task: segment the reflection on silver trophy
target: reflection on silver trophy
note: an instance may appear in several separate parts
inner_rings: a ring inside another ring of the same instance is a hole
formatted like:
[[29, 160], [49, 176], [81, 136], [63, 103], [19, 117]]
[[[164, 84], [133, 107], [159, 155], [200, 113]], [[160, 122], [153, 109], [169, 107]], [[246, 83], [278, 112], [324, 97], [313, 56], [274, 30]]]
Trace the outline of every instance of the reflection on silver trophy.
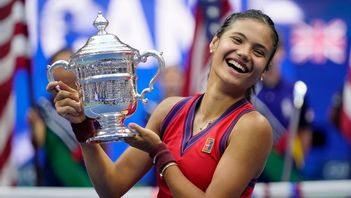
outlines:
[[[122, 140], [126, 137], [130, 137], [135, 135], [135, 133], [123, 125], [126, 117], [130, 116], [135, 112], [138, 100], [147, 101], [145, 94], [152, 91], [155, 81], [159, 75], [161, 70], [165, 65], [162, 54], [156, 51], [147, 51], [142, 53], [126, 44], [120, 41], [118, 37], [105, 31], [108, 22], [102, 15], [100, 11], [94, 22], [94, 26], [98, 29], [97, 35], [91, 37], [83, 47], [70, 57], [70, 61], [59, 60], [48, 66], [47, 71], [49, 82], [54, 80], [53, 73], [56, 68], [61, 67], [68, 71], [74, 71], [81, 91], [85, 115], [88, 117], [97, 119], [101, 127], [94, 136], [86, 141], [92, 143], [109, 142]], [[149, 56], [156, 58], [158, 62], [158, 69], [154, 77], [150, 80], [148, 88], [143, 89], [140, 95], [137, 91], [136, 82], [137, 77], [135, 71], [137, 65], [141, 62], [146, 62]]]

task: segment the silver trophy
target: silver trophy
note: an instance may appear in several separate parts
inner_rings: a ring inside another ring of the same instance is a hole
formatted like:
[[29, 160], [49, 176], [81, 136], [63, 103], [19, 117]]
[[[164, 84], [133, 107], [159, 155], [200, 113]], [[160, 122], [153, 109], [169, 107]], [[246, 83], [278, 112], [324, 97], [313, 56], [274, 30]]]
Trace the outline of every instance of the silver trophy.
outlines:
[[[99, 128], [94, 136], [87, 140], [88, 143], [101, 143], [106, 142], [119, 141], [126, 137], [132, 137], [136, 133], [124, 126], [124, 122], [125, 118], [132, 115], [136, 110], [138, 99], [147, 102], [145, 94], [152, 91], [155, 82], [165, 64], [161, 53], [152, 50], [141, 53], [137, 50], [120, 41], [118, 37], [105, 31], [108, 22], [102, 15], [100, 11], [93, 24], [98, 30], [97, 35], [91, 37], [84, 46], [71, 56], [69, 61], [60, 60], [55, 62], [47, 67], [48, 81], [54, 81], [53, 73], [55, 69], [59, 67], [63, 68], [67, 71], [74, 71], [80, 88], [84, 110], [86, 116], [97, 120], [101, 127]], [[146, 62], [149, 56], [156, 58], [158, 62], [158, 69], [156, 73], [149, 83], [149, 87], [142, 90], [140, 94], [137, 92], [136, 75], [135, 71], [137, 65], [141, 62]]]

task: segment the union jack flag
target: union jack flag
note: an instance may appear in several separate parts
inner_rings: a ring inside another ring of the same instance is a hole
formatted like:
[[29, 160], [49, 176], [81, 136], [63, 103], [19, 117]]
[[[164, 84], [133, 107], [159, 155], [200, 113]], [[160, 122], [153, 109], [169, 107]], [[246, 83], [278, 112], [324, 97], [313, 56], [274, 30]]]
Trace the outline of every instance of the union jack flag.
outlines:
[[229, 0], [198, 0], [195, 10], [195, 30], [193, 40], [188, 59], [186, 66], [185, 79], [184, 96], [193, 95], [197, 93], [202, 91], [203, 85], [207, 79], [206, 75], [209, 68], [208, 61], [209, 63], [209, 44], [213, 36], [216, 32], [222, 19], [231, 11], [231, 6]]
[[345, 63], [346, 55], [345, 53], [347, 44], [346, 37], [347, 37], [346, 33], [347, 29], [345, 22], [339, 19], [334, 20], [328, 23], [324, 23], [322, 20], [318, 19], [313, 21], [310, 25], [303, 23], [298, 25], [293, 29], [291, 37], [291, 58], [293, 62], [301, 64], [306, 62], [310, 60], [312, 62], [318, 64], [324, 64], [328, 59], [333, 62], [337, 64], [341, 64]]

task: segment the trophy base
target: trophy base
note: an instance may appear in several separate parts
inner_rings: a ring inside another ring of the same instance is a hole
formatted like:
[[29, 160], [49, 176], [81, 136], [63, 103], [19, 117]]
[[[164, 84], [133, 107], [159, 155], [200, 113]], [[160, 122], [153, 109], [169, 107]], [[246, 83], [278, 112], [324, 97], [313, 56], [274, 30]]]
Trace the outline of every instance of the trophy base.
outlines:
[[107, 130], [99, 130], [96, 135], [90, 138], [85, 142], [90, 143], [96, 143], [94, 144], [102, 143], [106, 143], [119, 141], [123, 141], [124, 138], [128, 137], [132, 137], [136, 135], [136, 132], [133, 131], [125, 127], [118, 127], [116, 128], [115, 128]]

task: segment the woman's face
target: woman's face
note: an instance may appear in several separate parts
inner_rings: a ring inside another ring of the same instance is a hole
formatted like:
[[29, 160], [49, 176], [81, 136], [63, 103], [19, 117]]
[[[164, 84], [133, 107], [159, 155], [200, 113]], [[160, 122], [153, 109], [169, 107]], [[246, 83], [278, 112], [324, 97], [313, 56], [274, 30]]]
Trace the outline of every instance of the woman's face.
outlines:
[[212, 61], [212, 71], [221, 79], [225, 82], [235, 85], [243, 91], [245, 91], [257, 82], [260, 78], [266, 66], [273, 49], [272, 32], [268, 25], [264, 24], [264, 23], [254, 19], [238, 19], [224, 32], [220, 38], [216, 37], [210, 42], [210, 50], [213, 54]]

